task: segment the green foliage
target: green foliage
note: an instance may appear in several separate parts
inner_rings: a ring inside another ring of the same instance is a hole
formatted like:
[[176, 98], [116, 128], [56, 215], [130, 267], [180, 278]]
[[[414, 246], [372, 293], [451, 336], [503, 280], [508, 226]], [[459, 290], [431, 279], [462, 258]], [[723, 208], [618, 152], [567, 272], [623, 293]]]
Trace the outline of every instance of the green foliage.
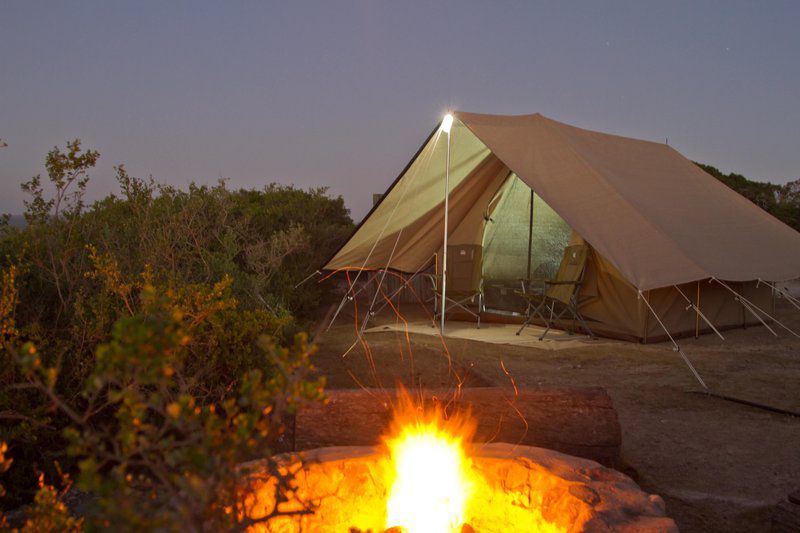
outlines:
[[[321, 383], [307, 381], [309, 349], [298, 330], [312, 316], [323, 296], [319, 284], [307, 283], [295, 290], [293, 286], [310, 274], [350, 233], [352, 224], [341, 198], [331, 199], [324, 189], [304, 190], [271, 184], [262, 190], [229, 190], [222, 181], [214, 186], [190, 185], [186, 191], [129, 175], [122, 165], [115, 169], [120, 192], [88, 206], [84, 201], [89, 172], [100, 155], [83, 149], [77, 140], [46, 155], [47, 181], [38, 175], [21, 186], [28, 194], [24, 229], [0, 224], [0, 441], [8, 442], [15, 458], [3, 476], [5, 485], [14, 489], [0, 499], [5, 509], [40, 500], [65, 489], [59, 466], [77, 475], [78, 484], [101, 495], [102, 517], [130, 527], [187, 524], [198, 530], [203, 522], [225, 530], [250, 519], [235, 500], [236, 463], [255, 456], [264, 457], [281, 433], [282, 418], [300, 401], [319, 398]], [[41, 474], [55, 486], [38, 483]]]
[[781, 185], [765, 182], [752, 181], [742, 175], [734, 173], [725, 174], [715, 167], [700, 163], [695, 163], [702, 169], [738, 193], [747, 198], [761, 208], [796, 230], [800, 231], [800, 179]]
[[[91, 523], [100, 528], [112, 524], [128, 530], [149, 529], [228, 530], [242, 528], [267, 517], [253, 516], [244, 500], [241, 483], [248, 475], [238, 466], [245, 460], [266, 456], [283, 429], [283, 417], [293, 412], [300, 401], [321, 400], [323, 382], [306, 380], [311, 369], [305, 335], [297, 334], [290, 348], [278, 348], [268, 334], [249, 339], [252, 326], [243, 328], [234, 338], [221, 334], [220, 327], [230, 327], [232, 318], [241, 323], [258, 322], [258, 311], [239, 311], [229, 292], [230, 278], [210, 286], [194, 286], [175, 291], [154, 286], [145, 272], [137, 282], [124, 282], [113, 264], [98, 257], [94, 276], [103, 278], [104, 288], [131, 303], [129, 313], [114, 323], [110, 340], [97, 346], [95, 363], [75, 398], [65, 397], [59, 390], [60, 371], [30, 341], [18, 348], [6, 341], [4, 348], [24, 382], [67, 421], [62, 432], [68, 444], [67, 454], [78, 461], [78, 486], [98, 496], [100, 508]], [[54, 488], [41, 486], [29, 516], [48, 524], [58, 516]], [[292, 487], [291, 478], [285, 476], [276, 486], [279, 502]]]

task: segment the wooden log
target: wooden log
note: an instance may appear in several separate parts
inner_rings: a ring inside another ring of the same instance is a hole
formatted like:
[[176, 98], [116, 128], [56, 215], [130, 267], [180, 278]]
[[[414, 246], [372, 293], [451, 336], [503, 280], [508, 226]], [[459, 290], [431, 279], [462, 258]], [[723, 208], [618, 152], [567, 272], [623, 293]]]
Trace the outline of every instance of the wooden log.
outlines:
[[[416, 399], [423, 398], [426, 403], [439, 402], [450, 413], [460, 409], [470, 409], [477, 422], [475, 442], [503, 442], [548, 448], [569, 454], [594, 460], [612, 467], [618, 463], [621, 440], [621, 432], [618, 418], [610, 397], [603, 388], [557, 389], [521, 389], [516, 396], [513, 390], [487, 387], [463, 389], [459, 398], [454, 403], [452, 391], [436, 390], [413, 394]], [[396, 390], [340, 390], [326, 390], [329, 401], [325, 404], [309, 405], [299, 410], [295, 420], [293, 442], [295, 451], [330, 446], [361, 446], [378, 444], [386, 431], [392, 418], [392, 405], [397, 397]]]

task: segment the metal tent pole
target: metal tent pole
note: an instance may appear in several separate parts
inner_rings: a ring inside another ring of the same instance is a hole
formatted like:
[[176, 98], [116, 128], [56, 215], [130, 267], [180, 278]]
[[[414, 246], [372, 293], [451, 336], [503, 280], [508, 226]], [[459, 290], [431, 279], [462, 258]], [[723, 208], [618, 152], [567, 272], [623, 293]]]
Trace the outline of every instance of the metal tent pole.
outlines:
[[772, 284], [763, 280], [759, 279], [758, 282], [763, 283], [771, 288], [775, 291], [782, 295], [785, 299], [797, 309], [800, 310], [800, 301], [789, 293], [778, 287], [777, 284]]
[[530, 194], [529, 224], [528, 252], [527, 263], [527, 273], [526, 282], [530, 284], [531, 280], [531, 268], [532, 238], [533, 220], [534, 212], [534, 200], [535, 194], [533, 189], [531, 187]]
[[799, 334], [769, 314], [750, 300], [746, 298], [742, 295], [736, 292], [725, 283], [716, 278], [712, 277], [710, 281], [715, 281], [732, 293], [745, 309], [749, 310], [751, 314], [758, 318], [765, 327], [777, 337], [777, 333], [770, 327], [756, 311], [760, 312], [787, 331], [796, 337], [800, 338], [800, 334]]
[[453, 119], [452, 115], [449, 114], [445, 116], [442, 125], [442, 129], [447, 135], [446, 167], [445, 172], [445, 191], [444, 214], [443, 260], [442, 271], [442, 290], [441, 313], [440, 334], [444, 334], [445, 315], [446, 305], [446, 284], [447, 262], [448, 234], [449, 187], [450, 154], [451, 144], [451, 134], [450, 132]]
[[643, 294], [641, 290], [638, 290], [638, 295], [641, 300], [643, 300], [647, 307], [650, 311], [666, 334], [669, 339], [672, 343], [675, 351], [678, 352], [696, 379], [701, 385], [703, 389], [708, 390], [708, 387], [691, 362], [685, 353], [672, 336], [645, 296]]
[[[702, 312], [698, 306], [693, 303], [677, 285], [672, 285], [688, 303], [686, 310], [692, 308], [696, 313], [696, 329], [695, 338], [699, 338], [699, 319], [702, 318], [720, 338], [722, 340], [726, 340], [719, 331]], [[699, 289], [698, 290], [698, 303], [699, 301]], [[699, 281], [697, 286], [699, 287]]]

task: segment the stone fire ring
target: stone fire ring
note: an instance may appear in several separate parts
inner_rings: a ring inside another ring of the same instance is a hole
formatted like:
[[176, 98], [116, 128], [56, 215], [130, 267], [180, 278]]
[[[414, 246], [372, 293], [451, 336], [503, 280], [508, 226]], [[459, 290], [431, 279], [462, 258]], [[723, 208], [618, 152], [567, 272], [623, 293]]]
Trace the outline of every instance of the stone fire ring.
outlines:
[[[477, 532], [549, 530], [575, 532], [645, 532], [676, 532], [677, 528], [673, 520], [666, 516], [664, 502], [660, 496], [645, 493], [629, 477], [592, 461], [541, 448], [503, 443], [475, 444], [472, 453], [473, 466], [487, 481], [487, 487], [474, 499], [465, 521]], [[297, 455], [280, 456], [279, 465], [296, 473], [297, 488], [296, 495], [300, 501], [314, 501], [317, 505], [314, 514], [289, 518], [279, 517], [257, 526], [254, 530], [287, 532], [302, 531], [382, 531], [387, 487], [381, 486], [379, 470], [383, 456], [374, 447], [331, 447], [310, 450]], [[256, 485], [249, 486], [253, 517], [263, 516], [273, 510], [272, 491], [262, 483], [260, 488]], [[260, 463], [254, 462], [244, 466], [257, 477]], [[289, 510], [296, 502], [281, 503], [281, 510]]]

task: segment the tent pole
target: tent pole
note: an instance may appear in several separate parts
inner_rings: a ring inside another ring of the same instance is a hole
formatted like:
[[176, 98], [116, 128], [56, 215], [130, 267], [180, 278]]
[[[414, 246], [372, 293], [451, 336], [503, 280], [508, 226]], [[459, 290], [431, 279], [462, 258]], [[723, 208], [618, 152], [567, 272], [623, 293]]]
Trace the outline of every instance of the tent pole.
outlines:
[[530, 194], [529, 224], [528, 252], [527, 263], [527, 274], [526, 281], [529, 285], [531, 281], [531, 269], [532, 237], [533, 222], [534, 208], [534, 200], [535, 194], [533, 189], [531, 187]]
[[756, 310], [763, 314], [787, 331], [796, 337], [800, 338], [800, 334], [799, 334], [772, 316], [752, 302], [743, 296], [737, 293], [726, 284], [723, 282], [715, 278], [710, 278], [714, 281], [721, 285], [729, 291], [734, 294], [737, 299], [742, 303], [744, 307], [748, 310], [761, 321], [763, 325], [777, 337], [777, 333], [771, 328], [769, 327], [759, 314], [755, 312]]
[[366, 328], [366, 322], [371, 318], [382, 312], [382, 311], [389, 303], [392, 300], [411, 284], [420, 273], [423, 267], [419, 267], [408, 279], [400, 278], [405, 280], [395, 291], [390, 294], [378, 309], [373, 311], [371, 307], [369, 314], [369, 318], [366, 318], [363, 324], [361, 331], [363, 333]]
[[672, 343], [675, 351], [679, 353], [684, 361], [691, 371], [696, 379], [701, 385], [703, 389], [708, 390], [708, 387], [703, 380], [684, 352], [674, 339], [665, 326], [648, 301], [644, 296], [641, 290], [638, 290], [638, 297], [643, 300], [650, 311], [656, 319]]
[[373, 310], [384, 281], [398, 244], [403, 232], [403, 228], [399, 232], [392, 249], [386, 266], [383, 270], [381, 278], [377, 285], [375, 294], [372, 300], [368, 311], [365, 316], [365, 319], [362, 325], [360, 332], [363, 335], [370, 317], [375, 315], [374, 314]]
[[450, 128], [446, 130], [447, 136], [447, 148], [446, 157], [445, 180], [444, 211], [444, 226], [443, 249], [442, 276], [442, 291], [440, 332], [443, 336], [444, 331], [446, 304], [446, 284], [448, 241], [448, 221], [449, 199], [449, 182], [450, 160], [451, 138]]
[[369, 282], [373, 280], [375, 275], [373, 273], [373, 277], [367, 280], [366, 284], [357, 290], [355, 290], [355, 284], [357, 279], [353, 281], [351, 285], [345, 293], [336, 311], [331, 319], [329, 324], [325, 331], [329, 331], [332, 326], [337, 318], [339, 314], [344, 307], [347, 301], [353, 301], [357, 296], [361, 292], [365, 289]]
[[[688, 305], [686, 309], [692, 308], [696, 313], [696, 329], [695, 338], [699, 338], [699, 320], [702, 316], [702, 318], [720, 338], [720, 339], [725, 340], [721, 333], [718, 330], [702, 312], [697, 305], [696, 306], [676, 284], [672, 286], [680, 293], [683, 298], [687, 301]], [[698, 291], [698, 303], [699, 301], [699, 289]]]
[[727, 285], [712, 277], [710, 281], [715, 281], [734, 295], [734, 299], [742, 305], [744, 318], [743, 319], [743, 327], [746, 328], [746, 315], [744, 315], [744, 311], [748, 311], [761, 322], [763, 326], [773, 334], [773, 336], [778, 337], [777, 333], [773, 330], [755, 310], [750, 304], [749, 300], [748, 300], [732, 289]]
[[699, 338], [700, 316], [700, 283], [698, 280], [696, 283], [697, 285], [696, 290], [697, 288], [696, 301], [696, 311], [697, 309], [695, 324], [696, 328], [695, 329], [695, 339]]
[[[363, 335], [370, 320], [375, 314], [373, 311], [374, 306], [377, 300], [377, 297], [381, 290], [382, 285], [385, 279], [386, 274], [388, 271], [388, 267], [381, 270], [381, 276], [377, 283], [376, 290], [375, 294], [365, 315], [359, 330], [359, 337], [363, 336]], [[377, 273], [375, 277], [377, 278]]]
[[315, 270], [314, 272], [295, 285], [294, 285], [293, 289], [297, 289], [298, 288], [312, 278], [323, 273], [319, 270]]
[[800, 301], [789, 293], [779, 288], [776, 284], [772, 284], [763, 280], [759, 279], [759, 283], [763, 283], [771, 288], [780, 294], [796, 308], [796, 309], [800, 310]]

